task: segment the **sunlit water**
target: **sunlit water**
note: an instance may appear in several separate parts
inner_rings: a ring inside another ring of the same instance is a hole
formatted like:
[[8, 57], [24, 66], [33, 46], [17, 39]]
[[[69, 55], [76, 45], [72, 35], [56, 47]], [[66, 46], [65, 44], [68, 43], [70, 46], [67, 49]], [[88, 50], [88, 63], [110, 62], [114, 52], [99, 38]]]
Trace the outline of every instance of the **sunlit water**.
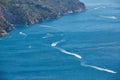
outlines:
[[[116, 0], [116, 2], [111, 0], [111, 2], [106, 3], [106, 0], [100, 3], [94, 4], [92, 2], [88, 5], [87, 5], [87, 9], [85, 12], [66, 15], [56, 20], [45, 21], [45, 22], [33, 25], [27, 26], [17, 26], [16, 30], [10, 32], [10, 36], [0, 38], [0, 80], [120, 80], [120, 6], [118, 5], [117, 5], [119, 1]], [[87, 0], [85, 0], [86, 4], [90, 2], [87, 3]]]

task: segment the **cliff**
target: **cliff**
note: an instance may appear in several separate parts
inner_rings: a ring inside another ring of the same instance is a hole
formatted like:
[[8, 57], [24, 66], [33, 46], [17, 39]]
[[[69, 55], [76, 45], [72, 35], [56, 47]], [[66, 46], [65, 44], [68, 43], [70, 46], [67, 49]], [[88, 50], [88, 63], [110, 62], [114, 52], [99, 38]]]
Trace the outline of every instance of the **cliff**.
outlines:
[[65, 14], [73, 13], [75, 12], [84, 11], [85, 9], [85, 7], [83, 3], [78, 0], [0, 0], [0, 36], [3, 36], [7, 34], [7, 32], [15, 28], [10, 24], [16, 25], [15, 24], [19, 25], [23, 24], [21, 25], [28, 24], [32, 24], [46, 20], [57, 18]]

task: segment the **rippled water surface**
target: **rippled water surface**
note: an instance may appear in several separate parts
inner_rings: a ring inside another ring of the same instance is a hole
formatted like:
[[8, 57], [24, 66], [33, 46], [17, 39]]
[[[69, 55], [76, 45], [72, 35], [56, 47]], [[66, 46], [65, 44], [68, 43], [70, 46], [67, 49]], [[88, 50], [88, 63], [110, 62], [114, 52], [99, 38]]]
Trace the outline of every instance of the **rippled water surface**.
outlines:
[[87, 0], [85, 0], [85, 3], [90, 5], [87, 5], [87, 10], [84, 12], [77, 13], [68, 15], [66, 15], [56, 20], [52, 20], [37, 24], [28, 26], [17, 26], [16, 30], [10, 32], [11, 35], [7, 37], [0, 38], [0, 80], [120, 80], [120, 7], [118, 4], [119, 0], [107, 0], [96, 2], [97, 4], [91, 3], [97, 0], [92, 0], [91, 2], [87, 2]]

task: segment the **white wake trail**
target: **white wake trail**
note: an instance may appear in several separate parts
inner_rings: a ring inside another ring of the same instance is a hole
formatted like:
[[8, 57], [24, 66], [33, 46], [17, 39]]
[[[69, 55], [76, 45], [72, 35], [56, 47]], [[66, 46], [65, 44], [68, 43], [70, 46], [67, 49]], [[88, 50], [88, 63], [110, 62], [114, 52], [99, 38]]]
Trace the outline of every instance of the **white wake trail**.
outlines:
[[75, 53], [70, 52], [61, 48], [57, 47], [56, 48], [57, 44], [58, 44], [64, 41], [65, 40], [61, 40], [61, 41], [54, 42], [50, 45], [53, 47], [54, 47], [60, 51], [60, 52], [71, 55], [80, 59], [83, 58], [81, 56]]
[[57, 45], [58, 44], [64, 41], [65, 40], [61, 40], [61, 41], [54, 42], [50, 45], [53, 47], [56, 47]]
[[60, 41], [56, 42], [55, 42], [50, 45], [53, 47], [55, 47], [59, 42]]
[[20, 35], [27, 36], [27, 34], [22, 32], [19, 32]]
[[57, 48], [58, 50], [66, 54], [68, 54], [76, 57], [80, 59], [83, 58], [81, 56], [75, 53], [70, 52], [65, 50], [61, 48]]
[[109, 19], [117, 19], [117, 17], [115, 16], [101, 16], [101, 17]]
[[48, 38], [53, 36], [53, 34], [51, 34], [47, 33], [44, 37], [41, 38]]
[[94, 10], [101, 9], [103, 8], [104, 9], [107, 7], [105, 6], [97, 6], [99, 7], [95, 7]]
[[[81, 58], [83, 57], [75, 53], [70, 52], [61, 48], [57, 47], [56, 46], [63, 41], [62, 39], [62, 41], [58, 41], [51, 44], [51, 46], [55, 48], [61, 52], [75, 57], [79, 59], [83, 59]], [[81, 63], [82, 66], [87, 67], [93, 68], [97, 70], [106, 72], [116, 74], [114, 73], [118, 73], [114, 71], [106, 68], [102, 68], [97, 66], [89, 65]]]
[[114, 71], [109, 69], [103, 68], [97, 66], [89, 65], [81, 63], [82, 66], [93, 68], [98, 70], [106, 72], [116, 74], [114, 73], [118, 73]]

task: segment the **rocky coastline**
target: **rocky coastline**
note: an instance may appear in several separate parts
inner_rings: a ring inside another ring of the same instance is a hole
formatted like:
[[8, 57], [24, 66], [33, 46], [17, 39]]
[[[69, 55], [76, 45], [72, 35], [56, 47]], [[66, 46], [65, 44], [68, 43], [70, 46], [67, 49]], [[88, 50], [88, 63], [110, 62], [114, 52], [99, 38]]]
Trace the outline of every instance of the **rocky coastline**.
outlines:
[[77, 12], [84, 11], [85, 11], [85, 7], [84, 3], [83, 3], [78, 0], [0, 0], [0, 36], [4, 36], [8, 35], [8, 32], [14, 29], [14, 25], [27, 25], [34, 24], [38, 22], [41, 22], [46, 20], [58, 18], [62, 16], [63, 15]]

